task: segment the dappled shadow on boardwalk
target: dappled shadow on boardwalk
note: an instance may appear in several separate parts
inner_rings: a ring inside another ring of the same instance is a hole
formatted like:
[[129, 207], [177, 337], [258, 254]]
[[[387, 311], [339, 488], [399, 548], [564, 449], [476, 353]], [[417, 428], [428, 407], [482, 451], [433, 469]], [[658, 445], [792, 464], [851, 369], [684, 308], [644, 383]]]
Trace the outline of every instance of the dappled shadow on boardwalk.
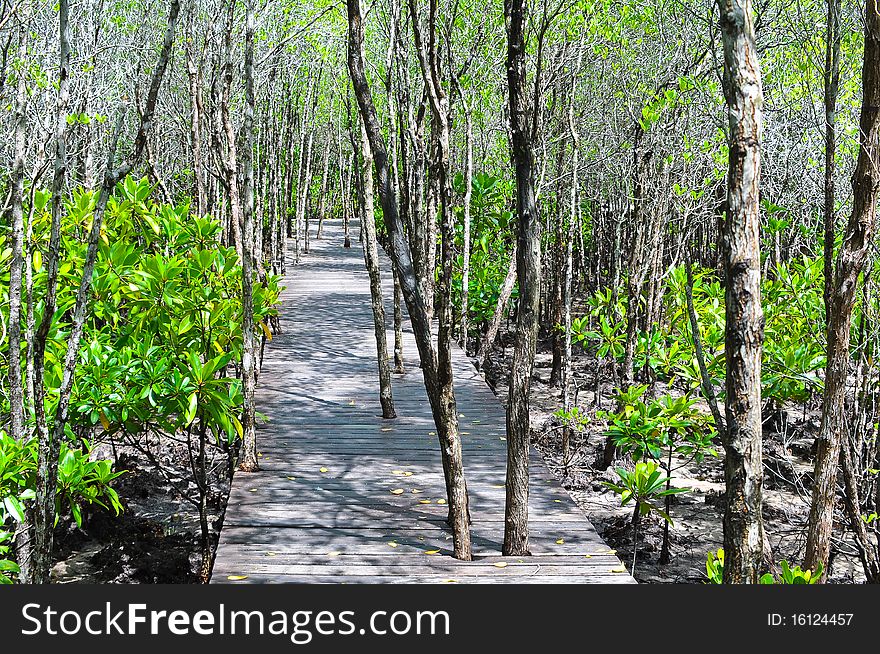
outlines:
[[[331, 223], [287, 278], [281, 309], [282, 332], [267, 347], [257, 393], [258, 410], [270, 419], [257, 430], [261, 472], [236, 474], [217, 553], [213, 582], [243, 577], [239, 582], [524, 582], [631, 582], [615, 555], [607, 548], [584, 515], [550, 475], [537, 455], [533, 456], [533, 474], [530, 496], [533, 557], [501, 559], [506, 451], [503, 408], [457, 348], [455, 371], [476, 562], [464, 563], [451, 558], [452, 536], [445, 522], [447, 509], [439, 448], [411, 333], [406, 331], [406, 374], [393, 376], [397, 419], [384, 421], [379, 407], [376, 354], [369, 290], [360, 247], [354, 238], [350, 250], [342, 247], [341, 226]], [[390, 325], [391, 278], [385, 275], [383, 285]]]

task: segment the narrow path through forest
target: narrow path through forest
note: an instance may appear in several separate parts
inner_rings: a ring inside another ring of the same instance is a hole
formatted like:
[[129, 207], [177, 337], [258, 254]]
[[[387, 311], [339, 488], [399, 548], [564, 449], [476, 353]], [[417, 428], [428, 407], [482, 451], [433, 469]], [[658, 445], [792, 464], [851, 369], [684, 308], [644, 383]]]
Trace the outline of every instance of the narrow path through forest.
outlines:
[[[534, 452], [532, 458], [530, 514], [532, 557], [501, 557], [506, 452], [504, 408], [459, 348], [455, 348], [454, 369], [471, 511], [475, 562], [462, 562], [452, 558], [452, 534], [444, 522], [447, 512], [440, 454], [411, 331], [405, 331], [406, 374], [393, 376], [396, 420], [382, 420], [379, 408], [376, 355], [368, 282], [354, 224], [351, 249], [343, 248], [342, 225], [336, 222], [325, 225], [324, 236], [287, 276], [280, 310], [282, 331], [267, 347], [257, 392], [257, 409], [270, 419], [258, 429], [259, 473], [236, 473], [216, 555], [212, 581], [333, 583], [468, 582], [497, 583], [633, 583], [620, 561]], [[382, 281], [390, 310], [390, 275]]]

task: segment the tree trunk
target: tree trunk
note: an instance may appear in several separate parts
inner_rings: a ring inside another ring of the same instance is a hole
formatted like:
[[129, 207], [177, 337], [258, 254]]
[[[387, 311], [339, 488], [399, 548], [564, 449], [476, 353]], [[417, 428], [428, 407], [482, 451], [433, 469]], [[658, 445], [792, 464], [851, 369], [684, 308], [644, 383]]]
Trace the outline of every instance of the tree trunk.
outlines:
[[473, 137], [472, 118], [470, 108], [465, 108], [466, 128], [466, 158], [464, 179], [465, 191], [463, 203], [462, 281], [461, 308], [460, 324], [461, 328], [461, 343], [466, 355], [468, 350], [469, 310], [469, 287], [471, 236], [471, 210], [473, 167]]
[[371, 301], [377, 350], [379, 381], [379, 394], [383, 418], [392, 419], [396, 417], [394, 406], [386, 333], [384, 301], [382, 291], [374, 210], [373, 176], [372, 172], [373, 160], [366, 134], [362, 121], [358, 120], [360, 136], [359, 146], [363, 163], [362, 169], [360, 193], [364, 259], [370, 282]]
[[763, 560], [762, 480], [761, 358], [763, 337], [763, 315], [760, 298], [759, 207], [760, 147], [762, 136], [762, 92], [760, 66], [754, 40], [751, 0], [718, 0], [724, 55], [724, 89], [728, 111], [729, 133], [729, 161], [726, 217], [722, 233], [725, 277], [726, 427], [724, 438], [727, 503], [724, 517], [725, 583], [757, 583]]
[[[27, 99], [26, 76], [18, 73], [17, 88], [13, 112], [13, 164], [10, 176], [10, 200], [11, 262], [9, 273], [8, 366], [8, 374], [10, 413], [9, 425], [12, 439], [23, 441], [25, 436], [24, 419], [24, 391], [21, 360], [21, 337], [22, 282], [25, 262], [24, 257], [24, 188], [26, 133], [25, 110]], [[22, 39], [20, 50], [21, 61], [25, 61], [25, 39]]]
[[49, 581], [54, 513], [55, 480], [57, 476], [57, 455], [53, 458], [53, 452], [60, 450], [60, 444], [53, 443], [45, 412], [46, 389], [44, 383], [44, 366], [46, 345], [57, 304], [57, 290], [60, 260], [61, 228], [64, 183], [67, 173], [67, 114], [69, 102], [70, 45], [69, 0], [59, 0], [59, 61], [58, 96], [56, 108], [54, 173], [51, 188], [51, 220], [50, 237], [46, 261], [47, 273], [47, 285], [42, 319], [35, 335], [33, 352], [34, 370], [34, 407], [39, 445], [38, 471], [36, 485], [32, 558], [28, 566], [30, 574], [28, 583], [45, 583]]
[[243, 430], [239, 470], [253, 472], [259, 469], [256, 438], [255, 419], [256, 413], [254, 395], [256, 382], [255, 373], [255, 357], [256, 351], [253, 294], [254, 256], [254, 195], [253, 128], [255, 103], [253, 66], [255, 24], [253, 0], [247, 0], [244, 65], [245, 103], [243, 126], [243, 149], [240, 166], [244, 174], [243, 197], [242, 290], [242, 380], [243, 402], [241, 423]]
[[827, 18], [826, 53], [824, 75], [825, 138], [824, 203], [823, 209], [824, 235], [824, 295], [826, 318], [826, 328], [830, 320], [831, 298], [833, 282], [834, 247], [836, 234], [835, 218], [836, 130], [836, 119], [839, 84], [840, 30], [841, 8], [841, 0], [827, 0]]
[[403, 342], [402, 309], [401, 306], [401, 289], [399, 277], [395, 269], [393, 271], [393, 282], [394, 286], [393, 295], [394, 319], [394, 330], [395, 334], [394, 349], [394, 361], [395, 363], [394, 372], [398, 374], [405, 374]]
[[507, 69], [513, 160], [517, 190], [517, 278], [520, 294], [517, 314], [516, 335], [509, 385], [507, 415], [507, 440], [508, 448], [503, 555], [529, 555], [528, 505], [529, 485], [530, 413], [529, 394], [534, 363], [538, 325], [541, 284], [541, 222], [537, 207], [534, 183], [534, 152], [530, 133], [526, 93], [525, 0], [505, 0], [505, 14], [507, 30]]
[[[322, 239], [323, 226], [326, 210], [326, 200], [329, 166], [329, 157], [331, 149], [328, 137], [325, 147], [322, 176], [321, 181], [318, 214], [318, 224], [316, 238], [318, 240]], [[329, 136], [329, 127], [328, 134]]]
[[834, 268], [833, 285], [830, 289], [827, 334], [827, 357], [822, 415], [815, 466], [815, 478], [807, 536], [804, 566], [813, 570], [821, 563], [827, 570], [833, 524], [833, 512], [837, 486], [837, 468], [846, 423], [845, 400], [850, 358], [849, 348], [853, 306], [859, 277], [865, 266], [876, 230], [876, 206], [880, 184], [880, 15], [875, 4], [867, 3], [865, 19], [865, 36], [862, 78], [863, 97], [860, 120], [860, 147], [855, 171], [852, 178], [853, 206], [841, 248]]
[[348, 30], [348, 67], [359, 109], [368, 137], [374, 160], [379, 193], [386, 225], [390, 236], [392, 257], [398, 273], [420, 355], [425, 384], [440, 442], [445, 474], [455, 557], [464, 560], [472, 560], [472, 550], [467, 507], [467, 494], [464, 476], [461, 443], [453, 395], [447, 395], [445, 389], [451, 390], [451, 380], [442, 378], [431, 336], [429, 313], [415, 275], [410, 251], [398, 210], [396, 195], [391, 183], [389, 162], [381, 127], [366, 76], [364, 65], [363, 45], [364, 31], [359, 0], [347, 0]]

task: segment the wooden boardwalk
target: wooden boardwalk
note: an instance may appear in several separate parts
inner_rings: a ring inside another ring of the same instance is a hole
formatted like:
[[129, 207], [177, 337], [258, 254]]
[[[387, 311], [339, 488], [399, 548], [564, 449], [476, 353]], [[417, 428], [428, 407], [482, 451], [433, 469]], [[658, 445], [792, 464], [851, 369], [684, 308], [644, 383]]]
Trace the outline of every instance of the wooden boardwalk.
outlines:
[[[268, 345], [257, 391], [258, 410], [271, 420], [257, 430], [261, 472], [235, 474], [213, 570], [213, 583], [299, 582], [304, 583], [635, 583], [614, 554], [537, 455], [533, 453], [530, 504], [532, 557], [501, 557], [506, 451], [504, 408], [458, 347], [454, 369], [470, 501], [475, 562], [461, 562], [451, 557], [452, 537], [445, 521], [447, 510], [439, 450], [412, 334], [406, 331], [406, 374], [392, 378], [397, 420], [382, 420], [378, 401], [376, 356], [368, 282], [355, 226], [352, 231], [352, 249], [342, 248], [341, 225], [326, 224], [324, 240], [312, 242], [312, 250], [286, 279], [281, 311], [283, 332]], [[390, 298], [391, 280], [385, 278], [383, 292]]]

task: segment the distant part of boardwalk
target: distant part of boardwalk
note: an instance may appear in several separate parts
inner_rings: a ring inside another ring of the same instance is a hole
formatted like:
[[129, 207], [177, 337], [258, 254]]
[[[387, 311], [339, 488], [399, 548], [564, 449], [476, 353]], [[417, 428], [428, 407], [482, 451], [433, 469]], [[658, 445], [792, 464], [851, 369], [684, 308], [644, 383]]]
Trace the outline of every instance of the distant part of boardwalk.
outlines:
[[[282, 331], [267, 347], [257, 393], [258, 410], [270, 418], [258, 431], [261, 472], [235, 474], [213, 570], [212, 583], [635, 583], [615, 554], [602, 540], [591, 523], [550, 473], [537, 453], [532, 455], [530, 499], [531, 557], [502, 557], [506, 454], [504, 409], [459, 348], [455, 348], [454, 371], [470, 503], [475, 561], [465, 563], [452, 558], [452, 535], [445, 522], [447, 510], [439, 447], [411, 332], [406, 331], [406, 374], [392, 377], [397, 419], [383, 421], [379, 405], [376, 354], [367, 276], [354, 224], [351, 248], [344, 248], [341, 225], [325, 224], [324, 239], [311, 241], [311, 251], [288, 275], [281, 310]], [[390, 277], [383, 280], [386, 299], [392, 291]]]

